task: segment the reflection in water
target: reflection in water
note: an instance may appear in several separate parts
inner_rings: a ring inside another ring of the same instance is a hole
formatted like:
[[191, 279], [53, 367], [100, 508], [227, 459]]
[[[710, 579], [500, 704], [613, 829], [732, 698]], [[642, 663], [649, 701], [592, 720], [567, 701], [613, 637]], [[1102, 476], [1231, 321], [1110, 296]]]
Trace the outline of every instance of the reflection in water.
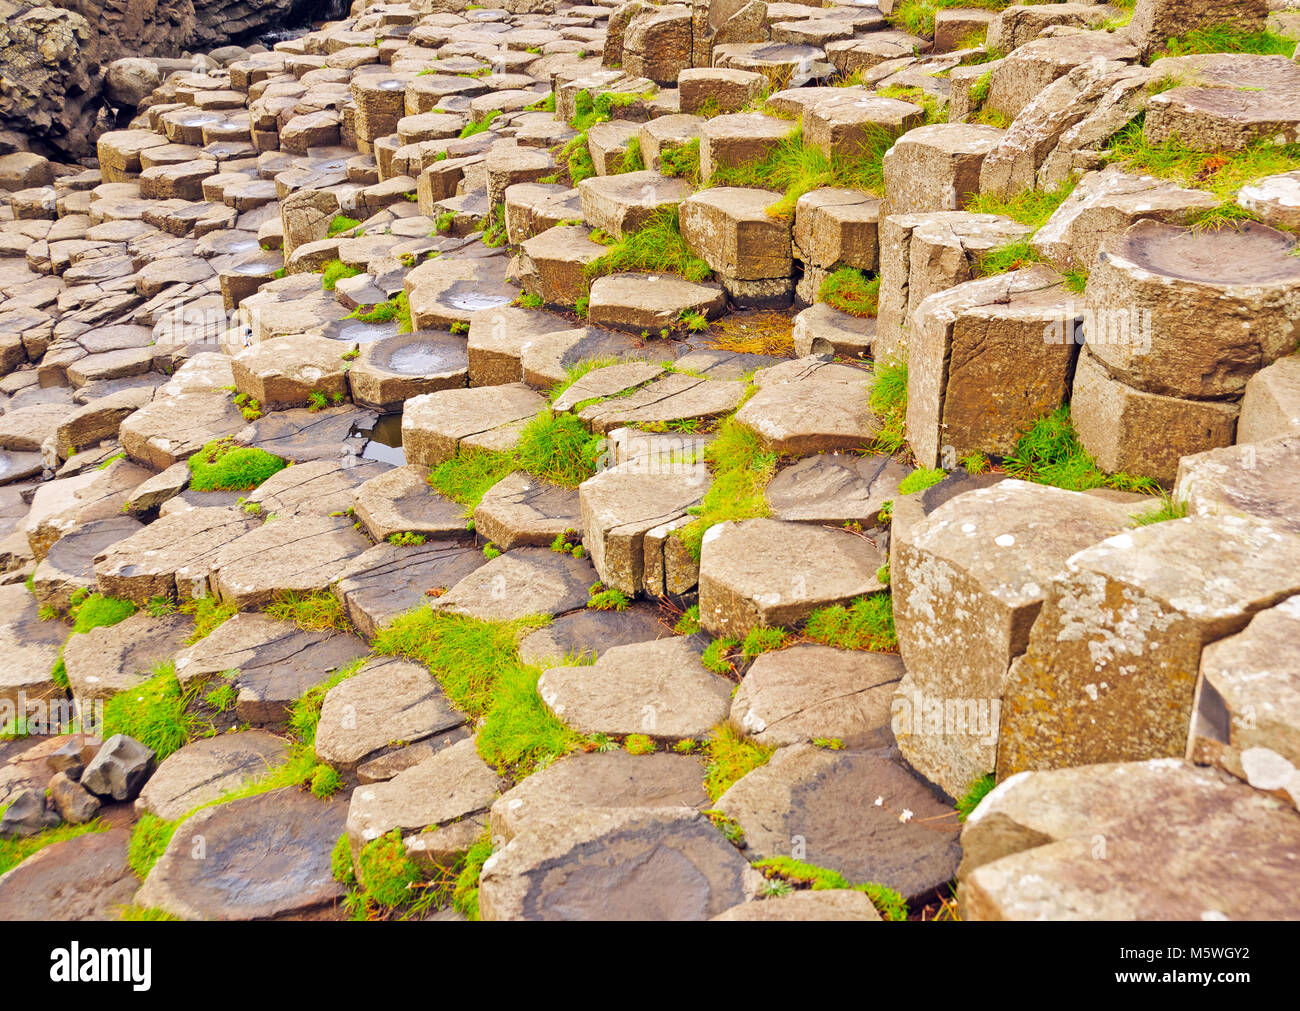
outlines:
[[402, 412], [379, 416], [372, 429], [366, 430], [357, 430], [354, 434], [368, 439], [361, 453], [363, 459], [385, 463], [395, 466], [405, 466], [406, 459], [402, 444]]

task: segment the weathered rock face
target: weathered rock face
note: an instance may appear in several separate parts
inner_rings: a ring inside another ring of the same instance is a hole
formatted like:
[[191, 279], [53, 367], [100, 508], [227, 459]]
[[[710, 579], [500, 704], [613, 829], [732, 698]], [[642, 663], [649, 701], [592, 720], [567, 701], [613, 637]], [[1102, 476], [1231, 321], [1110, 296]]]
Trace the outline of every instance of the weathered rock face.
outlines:
[[1051, 582], [1074, 553], [1120, 531], [1130, 522], [1129, 507], [1088, 495], [1006, 479], [996, 485], [959, 495], [934, 510], [922, 521], [894, 531], [891, 573], [896, 628], [906, 672], [895, 699], [893, 728], [902, 752], [912, 766], [956, 798], [964, 794], [973, 781], [994, 768], [1002, 698], [1009, 665], [1022, 652]]
[[89, 49], [94, 58], [105, 64], [121, 56], [136, 55], [159, 57], [177, 57], [187, 50], [206, 50], [244, 39], [268, 28], [291, 24], [333, 5], [319, 0], [106, 0], [59, 0], [59, 5], [84, 16], [95, 35]]
[[1198, 769], [1176, 758], [1134, 763], [1095, 765], [1012, 777], [989, 794], [964, 823], [958, 896], [963, 920], [1152, 920], [1295, 919], [1300, 912], [1296, 902], [1300, 880], [1294, 853], [1300, 840], [1300, 818], [1295, 811], [1216, 770]]
[[1186, 744], [1202, 648], [1241, 629], [1254, 613], [1300, 591], [1300, 538], [1254, 521], [1228, 516], [1175, 519], [1116, 535], [1070, 558], [1065, 573], [1053, 582], [1023, 654], [1013, 663], [1008, 679], [998, 747], [998, 775], [1004, 777], [1019, 771], [1183, 755]]
[[[96, 34], [93, 25], [78, 13], [43, 4], [6, 5], [4, 24], [0, 25], [0, 68], [7, 84], [0, 96], [0, 128], [22, 134], [36, 147], [81, 156], [93, 154], [103, 69], [96, 53]], [[0, 150], [14, 147], [0, 135]]]

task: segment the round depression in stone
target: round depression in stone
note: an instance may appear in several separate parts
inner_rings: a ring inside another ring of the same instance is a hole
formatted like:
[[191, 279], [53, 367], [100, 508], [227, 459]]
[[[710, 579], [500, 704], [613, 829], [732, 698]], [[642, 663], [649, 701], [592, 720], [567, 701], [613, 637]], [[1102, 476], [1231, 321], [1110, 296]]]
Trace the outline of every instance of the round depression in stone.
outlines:
[[1294, 237], [1264, 225], [1252, 222], [1215, 229], [1188, 228], [1145, 220], [1129, 229], [1115, 248], [1118, 255], [1155, 274], [1211, 285], [1300, 283], [1300, 257], [1291, 254], [1296, 242]]
[[321, 329], [322, 336], [330, 339], [349, 343], [368, 344], [400, 335], [400, 324], [395, 321], [368, 323], [354, 319], [345, 318], [330, 323]]
[[398, 375], [413, 376], [425, 376], [466, 369], [468, 364], [465, 340], [443, 333], [432, 331], [398, 335], [380, 340], [367, 350], [367, 362], [375, 368]]

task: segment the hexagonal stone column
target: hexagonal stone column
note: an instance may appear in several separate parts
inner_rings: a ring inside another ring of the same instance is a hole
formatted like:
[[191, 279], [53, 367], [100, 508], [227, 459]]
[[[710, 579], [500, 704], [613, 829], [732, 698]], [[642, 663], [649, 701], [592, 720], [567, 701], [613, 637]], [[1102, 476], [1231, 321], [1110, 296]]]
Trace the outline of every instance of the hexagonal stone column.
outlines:
[[670, 464], [651, 473], [631, 462], [606, 469], [584, 482], [578, 490], [582, 519], [583, 543], [602, 582], [631, 596], [645, 589], [646, 539], [648, 532], [659, 526], [684, 516], [688, 508], [699, 503], [711, 482], [708, 467], [702, 464]]
[[1255, 374], [1246, 384], [1237, 431], [1237, 441], [1241, 443], [1260, 442], [1270, 438], [1300, 432], [1300, 360], [1292, 355], [1277, 361]]
[[1023, 655], [1015, 661], [1009, 674], [998, 748], [998, 774], [1001, 778], [1018, 771], [1183, 755], [1190, 725], [1196, 673], [1204, 646], [1243, 628], [1252, 614], [1300, 590], [1300, 537], [1235, 517], [1191, 517], [1139, 527], [1078, 553], [1050, 588]]
[[788, 121], [757, 113], [738, 113], [718, 116], [703, 122], [700, 133], [699, 163], [701, 179], [706, 183], [721, 169], [733, 169], [747, 164], [761, 162], [771, 154], [791, 132], [793, 127]]
[[1006, 456], [1014, 450], [1025, 429], [1068, 399], [1078, 348], [1076, 331], [1082, 316], [1082, 307], [1057, 273], [1049, 268], [1039, 266], [967, 282], [924, 299], [912, 312], [909, 345], [907, 436], [920, 466], [951, 465], [974, 452]]
[[1174, 496], [1177, 501], [1184, 502], [1192, 515], [1252, 517], [1280, 529], [1300, 533], [1300, 485], [1292, 476], [1300, 463], [1300, 434], [1277, 437], [1266, 441], [1221, 448], [1183, 457], [1180, 461]]
[[657, 213], [675, 208], [691, 194], [691, 188], [685, 180], [666, 177], [653, 170], [587, 178], [578, 184], [583, 219], [590, 228], [597, 228], [616, 238], [642, 230]]
[[806, 112], [804, 118], [804, 140], [808, 145], [820, 148], [827, 157], [855, 157], [875, 148], [888, 146], [890, 141], [924, 124], [926, 110], [909, 102], [872, 94], [852, 95], [817, 103]]
[[[1215, 920], [1295, 917], [1300, 911], [1294, 898], [1300, 883], [1291, 855], [1300, 843], [1300, 821], [1293, 810], [1217, 770], [1197, 768], [1178, 759], [1162, 759], [1038, 772], [1007, 782], [991, 793], [964, 824], [958, 895], [962, 920]], [[1224, 853], [1235, 854], [1231, 873], [1224, 873]], [[1132, 883], [1129, 887], [1115, 888], [1116, 879]]]
[[1203, 652], [1187, 755], [1199, 764], [1212, 764], [1300, 808], [1300, 712], [1300, 696], [1295, 687], [1300, 661], [1295, 645], [1300, 626], [1300, 595], [1256, 614], [1241, 632], [1208, 646]]
[[918, 522], [894, 526], [890, 570], [895, 626], [906, 673], [899, 688], [893, 728], [900, 748], [912, 767], [955, 797], [963, 796], [974, 780], [995, 769], [999, 723], [1009, 666], [1023, 650], [1052, 580], [1073, 554], [1125, 529], [1132, 521], [1133, 505], [1060, 489], [1008, 479], [949, 498]]
[[461, 443], [466, 441], [488, 448], [507, 448], [505, 443], [514, 444], [510, 433], [517, 435], [518, 424], [534, 416], [545, 407], [545, 400], [522, 383], [503, 386], [445, 390], [419, 396], [407, 402], [402, 421], [403, 447], [408, 462], [431, 466], [455, 456]]
[[302, 335], [281, 337], [255, 344], [238, 354], [232, 361], [235, 384], [239, 391], [258, 401], [264, 409], [272, 411], [307, 406], [313, 393], [322, 395], [331, 401], [348, 397], [348, 380], [343, 355], [351, 345], [326, 338]]
[[770, 449], [782, 455], [808, 455], [825, 451], [858, 449], [869, 443], [879, 428], [879, 421], [870, 409], [869, 398], [874, 375], [864, 367], [807, 359], [790, 362], [757, 371], [754, 380], [760, 391], [744, 404], [735, 416], [735, 421], [759, 435]]
[[707, 670], [700, 661], [700, 644], [680, 636], [666, 639], [616, 646], [602, 652], [591, 665], [549, 667], [538, 679], [538, 693], [555, 715], [581, 733], [620, 736], [639, 733], [665, 742], [706, 737], [711, 728], [726, 719], [730, 706], [732, 682]]
[[[713, 635], [741, 639], [753, 628], [763, 626], [794, 626], [820, 607], [851, 602], [855, 598], [884, 588], [876, 575], [885, 559], [882, 549], [868, 539], [844, 531], [767, 519], [720, 523], [705, 532], [700, 563], [700, 624]], [[834, 557], [833, 567], [824, 563]]]
[[801, 743], [779, 749], [769, 762], [738, 780], [716, 803], [715, 808], [736, 821], [743, 831], [748, 851], [756, 858], [789, 856], [792, 846], [801, 843], [805, 861], [836, 870], [853, 882], [875, 882], [899, 891], [906, 898], [917, 897], [952, 877], [960, 858], [956, 823], [946, 820], [951, 808], [936, 798], [930, 787], [883, 751], [831, 750]]
[[1181, 457], [1232, 444], [1240, 405], [1230, 401], [1183, 399], [1139, 391], [1114, 378], [1087, 346], [1078, 355], [1071, 399], [1071, 416], [1082, 444], [1103, 470], [1151, 477], [1166, 484], [1174, 481]]
[[484, 920], [705, 920], [747, 899], [746, 878], [750, 871], [745, 859], [700, 812], [679, 806], [653, 809], [624, 808], [583, 810], [529, 828], [492, 856], [484, 866], [479, 892], [480, 912]]
[[734, 301], [740, 304], [788, 304], [793, 285], [790, 279], [792, 270], [791, 225], [767, 215], [767, 209], [781, 197], [773, 191], [732, 187], [718, 187], [701, 191], [683, 202], [678, 209], [681, 232], [688, 245], [714, 270]]
[[885, 154], [883, 167], [888, 213], [898, 214], [961, 209], [969, 197], [980, 192], [980, 172], [986, 156], [999, 144], [1005, 131], [977, 124], [944, 123], [918, 127], [903, 134]]
[[1243, 227], [1206, 232], [1144, 220], [1103, 245], [1105, 257], [1096, 264], [1088, 280], [1087, 303], [1092, 319], [1088, 334], [1089, 347], [1115, 378], [1143, 392], [1200, 399], [1241, 395], [1251, 374], [1294, 349], [1294, 331], [1300, 320], [1300, 258], [1290, 255], [1296, 244], [1292, 236], [1249, 221]]
[[735, 112], [743, 108], [762, 93], [766, 84], [766, 78], [761, 74], [750, 71], [731, 70], [701, 67], [684, 69], [677, 77], [681, 113], [696, 113], [706, 108], [715, 109], [723, 113]]
[[941, 211], [927, 214], [886, 216], [881, 222], [879, 271], [881, 280], [874, 355], [877, 361], [888, 361], [900, 355], [906, 344], [904, 336], [912, 310], [930, 295], [974, 278], [977, 258], [989, 250], [1026, 238], [1031, 229], [1007, 217], [956, 211]]

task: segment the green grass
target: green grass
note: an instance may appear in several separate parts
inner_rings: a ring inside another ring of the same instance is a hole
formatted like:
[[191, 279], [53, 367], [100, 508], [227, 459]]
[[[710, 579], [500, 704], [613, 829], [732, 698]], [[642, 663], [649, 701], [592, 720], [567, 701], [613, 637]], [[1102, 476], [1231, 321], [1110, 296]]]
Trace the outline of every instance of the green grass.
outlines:
[[693, 635], [700, 631], [700, 625], [699, 604], [691, 604], [682, 614], [674, 626], [673, 631], [680, 635]]
[[880, 277], [867, 278], [861, 271], [849, 266], [842, 266], [831, 273], [822, 283], [818, 291], [817, 299], [838, 310], [857, 317], [875, 317], [878, 312], [880, 285]]
[[131, 601], [95, 593], [87, 596], [69, 610], [69, 616], [73, 621], [74, 633], [83, 634], [96, 628], [114, 625], [138, 612], [138, 607]]
[[663, 176], [681, 178], [694, 186], [700, 186], [700, 138], [692, 138], [688, 142], [661, 150], [659, 170]]
[[334, 217], [329, 226], [328, 233], [328, 237], [332, 238], [344, 232], [357, 228], [361, 224], [358, 220], [342, 215]]
[[604, 438], [590, 433], [578, 418], [571, 414], [554, 415], [544, 410], [521, 430], [514, 454], [517, 466], [538, 478], [564, 487], [575, 488], [595, 473], [595, 465], [604, 447]]
[[340, 280], [358, 276], [363, 272], [359, 269], [349, 266], [336, 259], [327, 262], [321, 272], [323, 289], [332, 291], [336, 289], [336, 284]]
[[189, 458], [188, 465], [191, 473], [190, 488], [196, 491], [246, 491], [255, 489], [271, 476], [288, 466], [286, 460], [255, 447], [238, 447], [228, 438], [211, 441]]
[[783, 196], [767, 208], [768, 215], [781, 220], [792, 220], [797, 200], [806, 193], [822, 187], [837, 187], [864, 190], [879, 196], [884, 196], [882, 159], [895, 140], [894, 134], [883, 128], [870, 129], [864, 148], [853, 155], [828, 157], [820, 148], [804, 144], [801, 127], [797, 127], [762, 160], [718, 169], [709, 180], [708, 186], [734, 186], [783, 191]]
[[1075, 268], [1064, 272], [1064, 284], [1067, 289], [1078, 294], [1084, 294], [1090, 273], [1086, 270], [1081, 268]]
[[1291, 59], [1295, 51], [1297, 42], [1269, 31], [1247, 32], [1229, 23], [1204, 27], [1170, 39], [1160, 56], [1181, 56], [1217, 53], [1238, 53], [1260, 55], [1281, 55]]
[[971, 212], [993, 214], [1009, 217], [1036, 230], [1042, 227], [1071, 194], [1077, 184], [1073, 179], [1050, 190], [1025, 190], [1005, 198], [994, 194], [983, 194], [971, 197], [967, 202], [966, 209]]
[[457, 456], [434, 466], [429, 473], [429, 483], [439, 493], [465, 506], [464, 515], [470, 516], [488, 490], [515, 470], [517, 465], [512, 454], [476, 449], [462, 449]]
[[979, 111], [987, 100], [991, 87], [993, 75], [993, 69], [988, 69], [980, 76], [971, 87], [968, 97], [972, 108]]
[[875, 368], [875, 377], [869, 400], [869, 406], [882, 424], [870, 447], [873, 452], [892, 454], [897, 452], [905, 445], [905, 420], [907, 405], [908, 367], [906, 362], [882, 363], [877, 362]]
[[947, 476], [947, 472], [940, 468], [922, 468], [914, 470], [901, 480], [898, 489], [898, 495], [907, 495], [922, 491], [939, 483]]
[[[73, 839], [86, 834], [106, 831], [111, 826], [97, 818], [79, 825], [58, 825], [31, 836], [23, 838], [0, 837], [0, 876], [26, 859], [48, 846]], [[0, 809], [0, 818], [7, 805], [2, 805]]]
[[1158, 143], [1149, 143], [1143, 129], [1144, 117], [1139, 117], [1114, 136], [1105, 152], [1107, 160], [1128, 170], [1174, 181], [1181, 186], [1206, 190], [1225, 202], [1232, 200], [1243, 185], [1265, 176], [1286, 173], [1300, 169], [1300, 144], [1275, 145], [1264, 140], [1235, 153], [1193, 151], [1176, 138]]
[[517, 645], [521, 636], [546, 624], [547, 618], [534, 617], [508, 622], [486, 622], [464, 616], [436, 612], [424, 607], [398, 617], [377, 636], [373, 645], [376, 655], [402, 655], [425, 665], [436, 678], [453, 706], [480, 722], [476, 741], [479, 754], [502, 773], [521, 779], [576, 747], [581, 739], [548, 710], [535, 689], [540, 670], [519, 661]]
[[752, 629], [747, 634], [741, 644], [741, 651], [746, 659], [751, 659], [763, 653], [778, 650], [789, 644], [793, 640], [790, 634], [785, 628], [760, 626]]
[[407, 294], [404, 290], [387, 301], [375, 304], [366, 310], [361, 305], [345, 318], [354, 319], [370, 324], [390, 322], [397, 322], [399, 332], [408, 333], [413, 331], [411, 311]]
[[180, 605], [179, 610], [183, 613], [191, 616], [194, 620], [194, 628], [186, 640], [186, 644], [190, 645], [203, 639], [220, 625], [237, 613], [238, 607], [234, 602], [224, 602], [215, 596], [191, 598]]
[[703, 454], [713, 473], [713, 480], [700, 505], [687, 510], [694, 516], [691, 522], [674, 532], [695, 560], [699, 561], [704, 533], [719, 522], [770, 516], [770, 507], [765, 496], [765, 488], [775, 474], [778, 459], [758, 434], [728, 418], [719, 428], [716, 437], [705, 446]]
[[508, 239], [508, 235], [505, 217], [505, 206], [502, 202], [494, 205], [483, 229], [481, 239], [484, 245], [493, 248], [499, 248], [505, 245]]
[[128, 863], [137, 876], [144, 879], [164, 853], [181, 820], [168, 821], [150, 813], [144, 813], [133, 826], [128, 849]]
[[934, 36], [935, 14], [938, 10], [951, 8], [978, 9], [993, 11], [1000, 11], [1011, 5], [1014, 0], [902, 0], [887, 19], [895, 27], [910, 34], [922, 36]]
[[1023, 433], [1011, 455], [1004, 462], [1004, 470], [1011, 477], [1075, 491], [1082, 491], [1105, 486], [1128, 491], [1155, 493], [1159, 486], [1153, 479], [1123, 474], [1108, 475], [1098, 468], [1090, 454], [1083, 448], [1074, 429], [1067, 406], [1062, 406], [1036, 422]]
[[198, 696], [202, 686], [197, 684], [183, 690], [176, 675], [174, 661], [167, 661], [154, 668], [146, 681], [134, 688], [116, 695], [107, 700], [104, 707], [104, 737], [121, 733], [132, 737], [155, 752], [157, 762], [161, 762], [192, 740], [213, 735], [216, 731], [206, 718], [188, 709]]
[[898, 647], [892, 608], [892, 597], [886, 591], [860, 597], [848, 606], [832, 605], [814, 611], [807, 620], [803, 632], [807, 638], [836, 648], [880, 652], [895, 652]]
[[121, 906], [118, 918], [119, 922], [182, 922], [181, 918], [154, 907], [143, 907], [136, 905]]
[[975, 809], [983, 798], [997, 785], [992, 773], [983, 776], [973, 782], [965, 794], [958, 799], [955, 806], [959, 820], [964, 822]]
[[710, 799], [716, 801], [737, 781], [752, 770], [766, 764], [776, 750], [774, 746], [764, 746], [750, 740], [728, 722], [714, 728], [709, 737], [703, 742], [706, 764], [704, 787]]
[[735, 667], [731, 659], [734, 648], [740, 644], [738, 639], [723, 637], [711, 640], [702, 652], [700, 659], [703, 666], [714, 673], [726, 676], [735, 675]]
[[586, 607], [595, 610], [623, 612], [630, 606], [632, 600], [623, 592], [614, 588], [606, 588], [602, 583], [597, 582], [590, 588], [590, 595]]
[[421, 871], [406, 854], [400, 830], [395, 830], [365, 844], [360, 851], [357, 859], [359, 878], [364, 881], [367, 897], [389, 910], [412, 902], [412, 889], [424, 880]]
[[619, 174], [633, 172], [642, 171], [646, 168], [641, 150], [639, 138], [633, 136], [625, 143], [623, 155], [618, 168]]
[[507, 452], [468, 450], [433, 467], [430, 472], [429, 483], [438, 492], [464, 506], [464, 515], [470, 516], [488, 489], [515, 470], [523, 470], [538, 478], [564, 487], [575, 488], [594, 473], [596, 463], [603, 450], [604, 440], [588, 431], [576, 417], [570, 414], [553, 415], [544, 409], [524, 427], [514, 450]]
[[1243, 222], [1260, 220], [1258, 215], [1230, 200], [1210, 209], [1196, 212], [1185, 220], [1187, 225], [1201, 231], [1218, 231], [1226, 227], [1238, 228]]
[[977, 274], [981, 277], [988, 277], [1028, 267], [1043, 260], [1042, 256], [1033, 248], [1029, 241], [1023, 240], [994, 248], [979, 257], [977, 265]]
[[487, 131], [491, 128], [492, 123], [501, 115], [501, 110], [492, 110], [480, 121], [467, 123], [459, 134], [459, 139], [465, 139]]
[[478, 903], [479, 881], [483, 865], [492, 854], [493, 844], [489, 835], [485, 833], [468, 851], [455, 882], [452, 901], [453, 908], [465, 915], [468, 920], [475, 921], [480, 920]]
[[556, 107], [555, 104], [555, 94], [552, 92], [543, 99], [526, 107], [524, 111], [535, 112], [554, 112]]
[[836, 871], [781, 856], [757, 861], [752, 865], [767, 877], [781, 879], [793, 886], [815, 890], [841, 890], [848, 889], [861, 891], [870, 898], [885, 921], [906, 921], [908, 914], [908, 908], [903, 897], [896, 890], [874, 883], [853, 883]]
[[1188, 505], [1186, 501], [1178, 501], [1162, 492], [1160, 492], [1161, 504], [1157, 509], [1133, 514], [1132, 518], [1135, 526], [1144, 526], [1171, 520], [1184, 518], [1188, 516]]
[[658, 212], [643, 229], [613, 242], [605, 253], [585, 265], [584, 271], [588, 279], [620, 272], [673, 273], [693, 282], [708, 281], [713, 275], [707, 264], [690, 249], [681, 234], [676, 209], [668, 208]]
[[351, 627], [342, 602], [338, 597], [328, 591], [301, 593], [293, 591], [278, 591], [265, 609], [266, 615], [277, 620], [292, 622], [305, 631], [350, 631]]

